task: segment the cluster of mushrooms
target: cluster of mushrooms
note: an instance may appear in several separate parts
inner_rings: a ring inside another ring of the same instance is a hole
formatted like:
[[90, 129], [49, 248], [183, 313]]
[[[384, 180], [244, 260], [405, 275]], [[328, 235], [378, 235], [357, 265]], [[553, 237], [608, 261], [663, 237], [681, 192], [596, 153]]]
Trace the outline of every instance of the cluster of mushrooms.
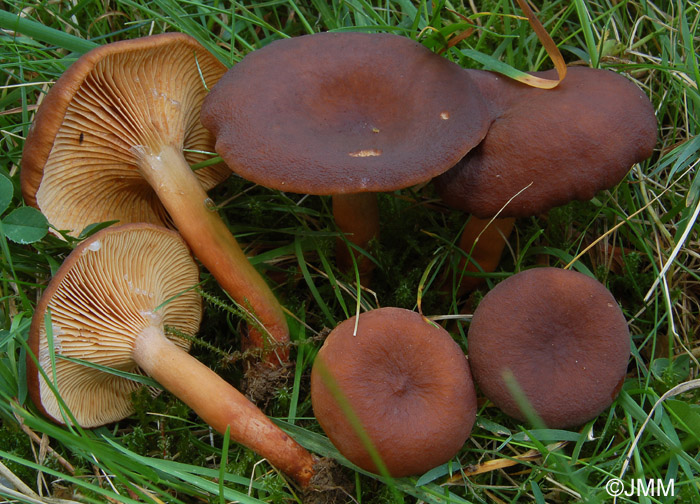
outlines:
[[[74, 236], [95, 222], [120, 221], [79, 243], [52, 279], [38, 304], [30, 331], [29, 388], [37, 408], [57, 422], [93, 427], [125, 418], [133, 412], [130, 394], [151, 377], [187, 404], [214, 429], [251, 448], [304, 487], [310, 484], [318, 459], [283, 432], [237, 390], [189, 354], [189, 336], [196, 334], [202, 315], [197, 257], [228, 294], [250, 314], [246, 345], [260, 349], [263, 361], [273, 368], [289, 362], [289, 332], [282, 307], [262, 277], [253, 268], [205, 192], [234, 172], [262, 186], [291, 192], [332, 196], [335, 223], [345, 235], [336, 250], [340, 268], [357, 263], [365, 276], [372, 270], [357, 251], [380, 233], [376, 194], [430, 181], [446, 204], [471, 214], [461, 243], [473, 261], [466, 269], [497, 263], [514, 218], [539, 214], [574, 199], [585, 200], [620, 181], [632, 165], [650, 156], [656, 140], [656, 121], [650, 101], [634, 84], [613, 72], [573, 66], [555, 89], [537, 89], [490, 72], [464, 69], [411, 40], [394, 34], [318, 33], [277, 41], [251, 53], [229, 70], [189, 35], [170, 33], [108, 44], [86, 53], [65, 72], [41, 102], [23, 150], [21, 181], [25, 201], [41, 210], [54, 227]], [[451, 459], [465, 443], [475, 422], [477, 405], [474, 383], [502, 411], [524, 422], [536, 418], [551, 428], [575, 427], [593, 419], [613, 402], [625, 377], [630, 348], [627, 323], [613, 296], [594, 278], [569, 270], [537, 267], [514, 275], [491, 290], [475, 310], [468, 334], [469, 359], [446, 330], [414, 311], [386, 307], [359, 314], [333, 329], [318, 354], [311, 373], [311, 399], [317, 421], [340, 452], [359, 467], [397, 477], [420, 474]], [[214, 150], [224, 162], [206, 162]]]

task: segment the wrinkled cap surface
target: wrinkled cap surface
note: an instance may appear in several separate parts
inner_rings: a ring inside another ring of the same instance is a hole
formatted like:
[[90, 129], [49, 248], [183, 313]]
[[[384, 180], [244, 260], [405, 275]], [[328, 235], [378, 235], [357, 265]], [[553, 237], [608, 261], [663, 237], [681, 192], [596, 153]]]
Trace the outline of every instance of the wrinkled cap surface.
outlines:
[[232, 170], [247, 179], [268, 187], [298, 193], [329, 194], [395, 190], [428, 180], [450, 168], [483, 138], [490, 121], [481, 97], [467, 74], [458, 66], [408, 38], [389, 34], [346, 33], [319, 33], [274, 42], [249, 54], [229, 70], [204, 101], [201, 121], [216, 135], [216, 149]]
[[575, 271], [552, 268], [535, 268], [518, 273], [500, 283], [484, 297], [474, 313], [468, 333], [468, 355], [474, 379], [486, 397], [507, 414], [519, 420], [527, 420], [508, 384], [509, 374], [548, 428], [576, 427], [594, 418], [611, 404], [619, 391], [624, 379], [630, 354], [630, 338], [626, 321], [617, 303], [609, 291], [595, 279]]
[[311, 374], [311, 390], [314, 413], [325, 433], [343, 455], [361, 468], [374, 472], [378, 470], [348, 417], [344, 413], [326, 379], [327, 371], [357, 416], [391, 475], [395, 477], [420, 474], [447, 461], [457, 453], [469, 436], [476, 417], [476, 397], [467, 361], [461, 349], [444, 329], [429, 322], [415, 312], [398, 308], [381, 308], [361, 314], [357, 334], [353, 336], [355, 317], [342, 322], [331, 332], [316, 358]]
[[[78, 59], [57, 81], [42, 101], [25, 142], [21, 164], [21, 182], [23, 195], [27, 203], [40, 209], [54, 226], [76, 235], [89, 224], [107, 221], [169, 223], [169, 219], [156, 194], [138, 172], [139, 157], [133, 151], [136, 145], [157, 154], [164, 144], [183, 149], [184, 158], [191, 164], [207, 160], [209, 156], [197, 151], [214, 152], [214, 138], [200, 123], [199, 112], [208, 86], [212, 86], [227, 69], [192, 37], [177, 32], [105, 44], [90, 51]], [[197, 170], [197, 176], [206, 190], [223, 181], [230, 172], [222, 163]]]
[[[481, 90], [495, 118], [484, 140], [453, 168], [435, 179], [437, 191], [447, 204], [483, 218], [490, 218], [503, 208], [501, 217], [524, 217], [538, 214], [574, 200], [588, 201], [599, 191], [610, 188], [620, 182], [634, 164], [651, 156], [657, 137], [657, 125], [652, 104], [637, 86], [622, 76], [609, 71], [582, 67], [570, 67], [564, 80], [552, 90], [536, 89], [491, 72], [467, 70]], [[535, 73], [547, 78], [556, 78], [555, 70]]]
[[[149, 326], [169, 327], [189, 336], [195, 335], [201, 322], [201, 297], [191, 288], [199, 282], [199, 271], [186, 245], [177, 233], [164, 228], [148, 224], [130, 224], [102, 230], [77, 246], [67, 258], [44, 292], [33, 317], [29, 335], [29, 345], [33, 354], [37, 356], [39, 369], [31, 357], [27, 358], [29, 392], [35, 404], [49, 417], [58, 423], [65, 423], [69, 418], [62, 415], [60, 406], [45, 377], [52, 381], [55, 362], [56, 389], [80, 426], [89, 428], [120, 420], [133, 413], [131, 393], [143, 386], [137, 382], [68, 359], [76, 359], [126, 372], [143, 374], [131, 357], [133, 343], [140, 331]], [[176, 344], [185, 350], [189, 349], [190, 341], [166, 334]]]

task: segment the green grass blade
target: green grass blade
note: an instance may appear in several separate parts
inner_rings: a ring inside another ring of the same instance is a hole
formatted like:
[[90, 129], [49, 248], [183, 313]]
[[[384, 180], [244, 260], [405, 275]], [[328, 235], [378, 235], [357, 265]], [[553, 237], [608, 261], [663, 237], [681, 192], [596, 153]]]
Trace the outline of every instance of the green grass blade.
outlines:
[[80, 38], [71, 34], [49, 27], [37, 22], [11, 13], [0, 9], [0, 28], [7, 30], [16, 32], [31, 38], [80, 54], [82, 54], [98, 46], [98, 44], [92, 41]]

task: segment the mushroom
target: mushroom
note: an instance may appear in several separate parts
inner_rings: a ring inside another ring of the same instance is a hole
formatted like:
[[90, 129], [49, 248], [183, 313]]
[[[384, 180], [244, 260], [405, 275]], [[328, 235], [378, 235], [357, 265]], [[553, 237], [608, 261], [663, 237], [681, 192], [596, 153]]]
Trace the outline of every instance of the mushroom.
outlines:
[[[486, 107], [467, 73], [458, 66], [408, 38], [390, 34], [346, 32], [338, 33], [325, 32], [277, 41], [250, 53], [224, 75], [203, 102], [202, 123], [216, 136], [216, 150], [233, 171], [247, 179], [267, 187], [290, 192], [332, 196], [335, 222], [351, 242], [363, 249], [379, 229], [376, 193], [401, 189], [426, 181], [450, 168], [484, 137], [490, 120], [486, 114]], [[352, 255], [338, 256], [343, 270], [352, 265]]]
[[[435, 179], [436, 188], [446, 203], [484, 219], [498, 215], [502, 217], [525, 217], [539, 214], [574, 200], [589, 201], [597, 192], [614, 186], [626, 175], [632, 165], [651, 156], [657, 137], [657, 125], [652, 104], [639, 88], [622, 76], [610, 71], [583, 67], [570, 67], [564, 80], [555, 88], [548, 90], [533, 88], [490, 72], [474, 70], [468, 71], [473, 81], [477, 83], [495, 118], [484, 140], [450, 170]], [[546, 77], [554, 73], [550, 71], [534, 73]]]
[[[391, 476], [396, 477], [420, 474], [449, 460], [458, 452], [470, 434], [476, 415], [476, 396], [468, 365], [462, 350], [444, 329], [415, 312], [399, 308], [380, 308], [359, 315], [359, 320], [353, 317], [339, 324], [329, 335], [315, 359], [311, 376], [311, 396], [314, 413], [325, 433], [343, 455], [359, 467], [375, 473], [381, 471], [371, 453], [374, 449]], [[372, 447], [363, 442], [363, 438], [370, 440]]]
[[521, 405], [523, 400], [531, 406], [537, 416], [550, 428], [575, 427], [593, 419], [612, 403], [623, 384], [630, 353], [630, 336], [624, 315], [610, 292], [597, 280], [579, 272], [548, 267], [525, 270], [507, 278], [487, 293], [474, 312], [468, 334], [468, 356], [474, 380], [486, 397], [508, 415], [523, 421], [527, 419], [526, 410]]
[[307, 485], [313, 473], [313, 457], [278, 427], [238, 391], [206, 366], [187, 353], [191, 342], [188, 338], [197, 331], [202, 315], [201, 299], [194, 288], [199, 283], [199, 271], [186, 244], [176, 232], [156, 225], [141, 223], [103, 229], [76, 247], [66, 259], [41, 297], [32, 320], [29, 336], [30, 354], [27, 358], [28, 389], [33, 401], [46, 416], [59, 423], [73, 423], [90, 428], [124, 419], [133, 412], [130, 394], [143, 385], [136, 381], [89, 365], [93, 364], [119, 371], [151, 376], [190, 407], [208, 424], [222, 434], [229, 428], [231, 438], [255, 451], [302, 485]]
[[231, 173], [222, 163], [193, 171], [189, 165], [208, 158], [203, 152], [213, 151], [213, 138], [199, 121], [200, 106], [208, 89], [226, 72], [226, 67], [191, 37], [178, 33], [167, 33], [104, 45], [90, 51], [81, 57], [61, 76], [42, 101], [24, 145], [21, 176], [22, 191], [26, 202], [40, 209], [55, 227], [76, 236], [86, 225], [103, 221], [173, 223], [204, 265], [238, 304], [252, 311], [256, 321], [248, 334], [257, 346], [282, 345], [269, 351], [267, 361], [274, 363], [288, 360], [288, 330], [283, 310], [268, 286], [248, 260], [205, 192]]
[[[652, 104], [639, 88], [622, 76], [610, 71], [583, 67], [569, 67], [565, 79], [554, 89], [534, 88], [491, 72], [476, 70], [466, 70], [478, 86], [494, 119], [483, 141], [473, 149], [454, 167], [435, 179], [436, 190], [447, 205], [473, 214], [473, 222], [466, 225], [476, 235], [494, 216], [502, 220], [497, 224], [509, 229], [514, 221], [508, 219], [537, 215], [574, 200], [589, 200], [599, 191], [610, 188], [621, 181], [633, 165], [651, 156], [656, 140], [657, 125]], [[547, 80], [556, 76], [555, 70], [532, 73]]]

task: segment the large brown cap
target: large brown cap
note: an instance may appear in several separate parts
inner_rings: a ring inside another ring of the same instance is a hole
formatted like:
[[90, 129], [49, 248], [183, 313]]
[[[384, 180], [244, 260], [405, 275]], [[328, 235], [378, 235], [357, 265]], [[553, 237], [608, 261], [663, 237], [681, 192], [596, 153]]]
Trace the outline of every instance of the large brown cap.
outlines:
[[[127, 372], [142, 373], [132, 358], [133, 342], [141, 331], [149, 326], [169, 327], [184, 335], [195, 335], [200, 323], [202, 310], [200, 296], [191, 288], [198, 283], [199, 272], [187, 246], [176, 232], [149, 224], [130, 224], [104, 229], [78, 245], [66, 259], [44, 292], [34, 314], [29, 335], [29, 347], [38, 360], [39, 369], [31, 355], [27, 359], [29, 392], [35, 404], [52, 420], [63, 423], [67, 420], [49, 383], [53, 384], [80, 426], [92, 427], [120, 420], [133, 412], [131, 393], [142, 386], [138, 382], [90, 367], [71, 358]], [[173, 335], [172, 341], [184, 349], [189, 349], [190, 341]], [[47, 316], [50, 321], [50, 332], [46, 326]]]
[[216, 136], [216, 149], [232, 170], [247, 179], [268, 187], [297, 193], [330, 194], [396, 190], [428, 180], [451, 167], [482, 139], [490, 122], [484, 103], [468, 75], [458, 66], [408, 38], [394, 34], [340, 33], [321, 33], [277, 41], [251, 53], [229, 70], [203, 102], [202, 121]]
[[485, 395], [507, 414], [520, 420], [527, 419], [507, 381], [509, 375], [539, 416], [549, 428], [561, 428], [578, 426], [594, 418], [611, 404], [619, 391], [625, 376], [630, 352], [630, 338], [625, 318], [612, 295], [600, 282], [582, 273], [554, 268], [536, 268], [513, 275], [499, 284], [485, 296], [474, 312], [468, 335], [468, 355], [474, 379]]
[[[339, 324], [327, 338], [314, 363], [311, 378], [312, 405], [319, 423], [332, 442], [345, 457], [363, 469], [378, 472], [366, 446], [362, 443], [354, 425], [340, 405], [343, 400], [353, 410], [389, 472], [394, 477], [420, 474], [447, 461], [457, 453], [470, 434], [476, 415], [476, 397], [470, 372], [463, 352], [446, 331], [414, 312], [398, 308], [380, 308], [360, 315], [355, 335], [355, 316]], [[335, 384], [343, 396], [337, 396], [329, 383]]]
[[[570, 67], [566, 77], [556, 88], [549, 90], [533, 88], [491, 72], [467, 70], [478, 85], [496, 118], [483, 141], [453, 168], [435, 180], [437, 190], [447, 204], [483, 218], [490, 218], [503, 208], [501, 217], [521, 217], [535, 215], [574, 200], [589, 200], [599, 191], [610, 188], [622, 180], [633, 164], [651, 156], [657, 137], [657, 125], [652, 104], [639, 88], [622, 76], [610, 71], [581, 67]], [[555, 78], [554, 70], [535, 74], [547, 78]]]
[[[199, 111], [206, 92], [226, 71], [226, 67], [192, 37], [178, 33], [168, 33], [108, 44], [94, 49], [82, 56], [61, 76], [42, 101], [25, 142], [21, 164], [21, 182], [23, 195], [27, 203], [40, 209], [56, 228], [70, 230], [75, 234], [91, 223], [106, 221], [168, 223], [167, 216], [155, 193], [139, 175], [137, 149], [144, 148], [157, 153], [164, 144], [181, 148], [188, 163], [193, 164], [209, 159], [203, 152], [213, 152], [214, 138], [199, 122]], [[220, 163], [196, 171], [205, 189], [213, 187], [231, 173]]]

